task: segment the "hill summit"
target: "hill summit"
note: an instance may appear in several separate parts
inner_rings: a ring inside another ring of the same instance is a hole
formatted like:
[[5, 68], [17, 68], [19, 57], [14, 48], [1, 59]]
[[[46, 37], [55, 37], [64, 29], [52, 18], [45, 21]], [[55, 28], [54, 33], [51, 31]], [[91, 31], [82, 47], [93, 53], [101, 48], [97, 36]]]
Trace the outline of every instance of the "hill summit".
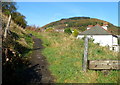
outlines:
[[111, 33], [115, 34], [119, 34], [117, 33], [118, 31], [118, 27], [114, 26], [113, 24], [106, 21], [95, 18], [85, 17], [73, 17], [69, 18], [64, 18], [60, 20], [53, 22], [50, 23], [40, 28], [45, 29], [49, 28], [60, 29], [70, 28], [73, 29], [77, 29], [81, 32], [85, 31], [88, 25], [93, 25], [93, 26], [97, 24], [101, 25], [101, 26], [105, 23], [109, 24], [108, 25], [108, 29]]

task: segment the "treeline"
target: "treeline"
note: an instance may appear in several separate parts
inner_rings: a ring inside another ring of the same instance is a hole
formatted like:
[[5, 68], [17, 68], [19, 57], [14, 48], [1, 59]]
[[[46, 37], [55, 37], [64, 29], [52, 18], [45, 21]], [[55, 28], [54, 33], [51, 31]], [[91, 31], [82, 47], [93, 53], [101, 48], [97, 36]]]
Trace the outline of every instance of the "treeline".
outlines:
[[64, 18], [60, 20], [68, 20], [66, 19], [75, 20], [86, 19], [90, 19], [90, 17], [73, 17], [69, 18]]
[[2, 13], [7, 16], [11, 15], [13, 21], [18, 25], [24, 28], [27, 26], [27, 21], [25, 19], [26, 17], [24, 15], [17, 11], [17, 7], [16, 2], [2, 2]]

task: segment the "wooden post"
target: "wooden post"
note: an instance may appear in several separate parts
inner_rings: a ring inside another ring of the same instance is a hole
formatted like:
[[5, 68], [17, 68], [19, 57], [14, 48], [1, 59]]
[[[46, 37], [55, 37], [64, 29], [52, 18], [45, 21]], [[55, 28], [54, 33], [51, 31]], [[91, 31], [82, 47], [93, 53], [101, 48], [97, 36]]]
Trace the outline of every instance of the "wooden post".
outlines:
[[88, 37], [86, 35], [85, 39], [84, 48], [84, 52], [83, 65], [83, 71], [85, 71], [86, 73], [87, 69], [87, 65], [88, 61], [87, 63], [88, 59]]
[[10, 14], [7, 25], [5, 30], [4, 37], [5, 39], [7, 37], [7, 33], [9, 28], [11, 17], [11, 16]]

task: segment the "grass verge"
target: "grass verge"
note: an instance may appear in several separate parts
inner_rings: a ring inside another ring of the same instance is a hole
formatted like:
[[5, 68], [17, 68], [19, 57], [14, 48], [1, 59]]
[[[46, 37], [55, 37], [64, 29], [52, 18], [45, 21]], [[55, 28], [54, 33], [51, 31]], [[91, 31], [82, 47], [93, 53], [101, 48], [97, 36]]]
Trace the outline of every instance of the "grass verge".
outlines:
[[[43, 44], [45, 48], [43, 51], [43, 55], [46, 56], [47, 59], [49, 64], [50, 64], [49, 68], [52, 73], [52, 75], [54, 75], [56, 79], [54, 81], [57, 83], [117, 83], [118, 81], [118, 71], [113, 70], [105, 72], [101, 71], [88, 70], [86, 73], [82, 71], [82, 61], [84, 49], [84, 40], [79, 40], [72, 36], [62, 33], [48, 32], [42, 33], [32, 32], [32, 34], [39, 38], [41, 38], [43, 42]], [[92, 41], [90, 41], [89, 44], [89, 60], [102, 59], [113, 59], [117, 60], [118, 59], [117, 55], [118, 54], [111, 51], [109, 51], [109, 49], [105, 47], [101, 47], [96, 44], [92, 43]]]

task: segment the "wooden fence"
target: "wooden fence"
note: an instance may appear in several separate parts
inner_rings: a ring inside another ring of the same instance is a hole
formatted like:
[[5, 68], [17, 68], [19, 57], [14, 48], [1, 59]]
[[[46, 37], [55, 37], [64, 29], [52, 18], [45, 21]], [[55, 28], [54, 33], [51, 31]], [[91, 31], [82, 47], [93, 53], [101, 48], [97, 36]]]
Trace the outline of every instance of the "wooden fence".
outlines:
[[120, 70], [120, 60], [88, 60], [88, 41], [89, 41], [88, 37], [85, 37], [85, 39], [84, 48], [85, 46], [84, 51], [83, 65], [83, 71], [85, 71], [86, 73], [87, 69], [96, 70], [112, 70], [110, 69], [114, 70], [112, 69], [119, 70]]
[[92, 60], [88, 61], [88, 68], [90, 69], [94, 69], [92, 70], [96, 69], [100, 70], [98, 69], [102, 70], [101, 69], [105, 70], [110, 69], [114, 69], [119, 70], [120, 68], [120, 61], [118, 60]]

